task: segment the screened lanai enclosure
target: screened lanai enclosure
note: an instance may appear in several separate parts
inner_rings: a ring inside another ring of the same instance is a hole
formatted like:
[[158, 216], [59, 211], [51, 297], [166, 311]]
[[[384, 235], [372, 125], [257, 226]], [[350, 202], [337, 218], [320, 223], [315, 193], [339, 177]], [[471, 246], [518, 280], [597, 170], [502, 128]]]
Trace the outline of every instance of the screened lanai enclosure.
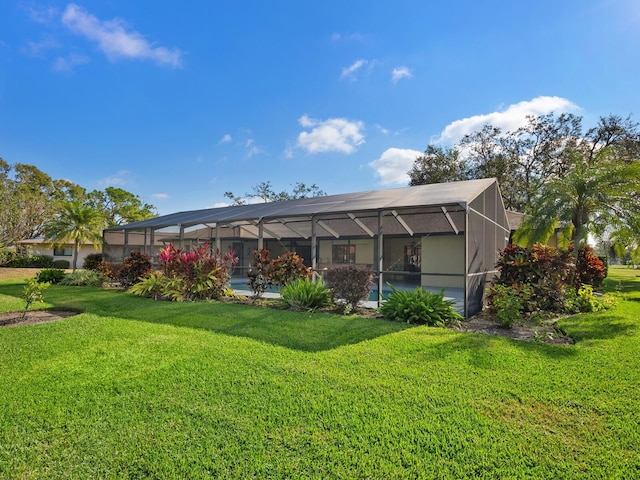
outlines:
[[352, 193], [283, 201], [180, 212], [104, 230], [104, 260], [120, 262], [133, 251], [146, 252], [157, 264], [159, 250], [170, 243], [185, 250], [206, 244], [223, 252], [230, 248], [235, 251], [239, 261], [233, 272], [232, 285], [246, 285], [254, 249], [268, 248], [272, 259], [287, 251], [295, 252], [321, 277], [325, 269], [347, 264], [366, 266], [372, 269], [375, 279], [374, 301], [382, 301], [391, 284], [398, 289], [412, 289], [418, 286], [434, 291], [445, 290], [445, 296], [454, 300], [460, 312], [469, 317], [482, 309], [485, 285], [492, 280], [499, 252], [508, 244], [510, 230], [498, 183], [494, 178]]

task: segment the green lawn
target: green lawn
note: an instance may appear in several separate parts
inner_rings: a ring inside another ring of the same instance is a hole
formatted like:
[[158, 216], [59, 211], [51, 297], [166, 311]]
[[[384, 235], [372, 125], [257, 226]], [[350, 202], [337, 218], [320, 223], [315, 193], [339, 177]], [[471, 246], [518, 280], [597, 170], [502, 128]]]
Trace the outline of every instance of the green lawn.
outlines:
[[[323, 314], [300, 314], [232, 304], [183, 304], [154, 302], [107, 290], [53, 286], [44, 292], [47, 306], [81, 309], [83, 314], [53, 323], [0, 329], [0, 478], [569, 478], [640, 478], [640, 279], [634, 270], [611, 269], [607, 288], [621, 296], [619, 306], [607, 313], [575, 316], [562, 320], [561, 326], [578, 341], [572, 347], [530, 343], [427, 327], [410, 327], [381, 320]], [[19, 309], [22, 280], [0, 281], [0, 311]]]

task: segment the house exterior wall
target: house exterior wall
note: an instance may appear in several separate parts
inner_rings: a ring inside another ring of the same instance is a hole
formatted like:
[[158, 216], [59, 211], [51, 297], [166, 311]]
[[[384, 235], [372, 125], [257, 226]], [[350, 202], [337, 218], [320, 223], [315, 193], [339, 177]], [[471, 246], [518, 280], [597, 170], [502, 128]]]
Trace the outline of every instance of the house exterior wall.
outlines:
[[[30, 253], [37, 255], [47, 255], [53, 257], [53, 261], [60, 260], [67, 260], [71, 267], [73, 262], [73, 244], [65, 244], [55, 249], [57, 250], [70, 249], [70, 255], [54, 255], [54, 248], [53, 246], [41, 243], [22, 243], [21, 245], [29, 250]], [[84, 260], [89, 254], [101, 254], [102, 252], [101, 248], [96, 249], [91, 245], [82, 245], [79, 249], [77, 263], [77, 268], [82, 268]]]

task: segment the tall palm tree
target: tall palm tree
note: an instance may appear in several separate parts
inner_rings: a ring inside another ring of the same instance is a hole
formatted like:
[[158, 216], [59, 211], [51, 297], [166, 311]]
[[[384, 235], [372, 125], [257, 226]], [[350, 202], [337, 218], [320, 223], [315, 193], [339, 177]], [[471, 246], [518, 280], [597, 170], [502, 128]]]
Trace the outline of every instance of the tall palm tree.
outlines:
[[106, 221], [103, 215], [99, 211], [88, 205], [75, 201], [67, 201], [61, 202], [59, 211], [57, 216], [45, 225], [44, 233], [45, 239], [56, 245], [68, 243], [74, 243], [74, 249], [72, 265], [73, 272], [77, 267], [77, 261], [80, 245], [91, 241], [96, 249], [102, 242], [102, 231], [106, 226]]
[[546, 242], [558, 227], [561, 231], [561, 239], [573, 246], [576, 255], [581, 245], [586, 242], [589, 233], [601, 237], [605, 232], [626, 228], [636, 229], [638, 225], [637, 219], [640, 213], [640, 160], [629, 161], [615, 158], [608, 149], [604, 149], [591, 159], [587, 159], [578, 152], [573, 152], [572, 167], [561, 177], [554, 178], [543, 185], [533, 203], [531, 210], [514, 236], [514, 242], [523, 245], [530, 245], [537, 242]]

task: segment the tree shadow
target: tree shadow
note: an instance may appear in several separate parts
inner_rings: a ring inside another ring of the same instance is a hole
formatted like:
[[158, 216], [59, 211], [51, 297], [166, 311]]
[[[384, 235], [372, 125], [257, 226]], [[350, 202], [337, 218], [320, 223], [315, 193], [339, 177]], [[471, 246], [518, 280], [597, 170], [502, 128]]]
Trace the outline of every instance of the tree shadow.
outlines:
[[598, 314], [580, 315], [564, 319], [561, 323], [561, 327], [566, 330], [571, 337], [578, 343], [583, 341], [592, 340], [603, 340], [631, 334], [637, 330], [637, 326], [629, 323], [628, 319], [623, 316], [610, 313], [602, 313]]
[[[88, 287], [67, 287], [54, 285], [45, 292], [45, 301], [54, 308], [73, 309], [106, 317], [111, 317], [204, 330], [227, 335], [246, 338], [305, 352], [315, 352], [334, 349], [342, 346], [355, 344], [389, 334], [405, 330], [414, 326], [377, 318], [367, 318], [356, 315], [350, 316], [319, 312], [297, 312], [244, 304], [220, 302], [203, 302], [183, 303], [155, 301], [122, 292], [117, 292]], [[23, 284], [5, 284], [0, 284], [0, 293], [20, 298]]]

